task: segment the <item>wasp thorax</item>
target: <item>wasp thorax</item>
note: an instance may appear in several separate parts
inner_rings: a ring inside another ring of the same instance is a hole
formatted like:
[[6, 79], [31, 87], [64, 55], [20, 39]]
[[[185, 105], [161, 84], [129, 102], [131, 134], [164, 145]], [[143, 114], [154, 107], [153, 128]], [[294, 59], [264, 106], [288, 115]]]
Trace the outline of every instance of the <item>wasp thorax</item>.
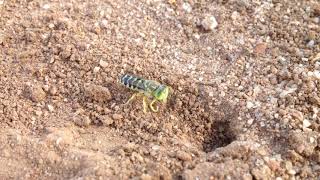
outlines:
[[162, 85], [158, 87], [155, 91], [154, 96], [157, 100], [162, 101], [166, 101], [169, 94], [169, 87], [164, 85]]

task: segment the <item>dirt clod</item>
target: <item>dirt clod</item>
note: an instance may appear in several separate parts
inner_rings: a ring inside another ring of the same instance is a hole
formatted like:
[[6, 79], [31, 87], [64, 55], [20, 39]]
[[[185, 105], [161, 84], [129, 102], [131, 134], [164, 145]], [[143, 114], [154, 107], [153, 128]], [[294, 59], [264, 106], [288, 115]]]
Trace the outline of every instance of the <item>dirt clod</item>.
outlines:
[[37, 85], [30, 87], [27, 88], [28, 97], [29, 96], [31, 100], [35, 102], [39, 102], [43, 101], [46, 97], [46, 93], [45, 92], [42, 88], [41, 86]]
[[191, 161], [192, 160], [192, 156], [188, 153], [184, 151], [179, 150], [179, 151], [176, 152], [176, 157], [181, 160], [184, 161]]
[[112, 117], [114, 120], [120, 120], [124, 117], [120, 114], [113, 114]]
[[90, 84], [87, 84], [84, 88], [85, 93], [84, 91], [86, 97], [98, 102], [104, 102], [109, 100], [113, 97], [112, 96], [108, 88], [102, 86]]
[[91, 119], [87, 116], [83, 115], [85, 116], [74, 116], [73, 118], [73, 122], [77, 125], [81, 127], [86, 127], [90, 125], [91, 123]]
[[263, 43], [258, 43], [260, 44], [257, 44], [255, 48], [255, 52], [257, 55], [261, 55], [265, 54], [265, 52], [267, 48], [267, 44]]
[[49, 93], [52, 95], [56, 95], [58, 91], [58, 89], [54, 86], [53, 86], [49, 89]]
[[64, 145], [68, 145], [73, 143], [73, 133], [71, 131], [64, 129], [50, 128], [49, 130], [48, 128], [48, 133], [45, 137], [45, 141], [51, 144], [58, 145], [56, 146]]
[[293, 149], [300, 154], [301, 154], [308, 157], [313, 153], [315, 149], [314, 149], [317, 145], [317, 143], [315, 142], [310, 142], [310, 137], [318, 136], [314, 134], [316, 133], [310, 132], [302, 132], [298, 130], [294, 131], [293, 130], [290, 134], [289, 139], [290, 144]]
[[113, 119], [108, 116], [103, 116], [101, 117], [100, 118], [100, 119], [102, 123], [102, 124], [106, 125], [110, 125], [115, 121], [113, 120], [114, 118]]

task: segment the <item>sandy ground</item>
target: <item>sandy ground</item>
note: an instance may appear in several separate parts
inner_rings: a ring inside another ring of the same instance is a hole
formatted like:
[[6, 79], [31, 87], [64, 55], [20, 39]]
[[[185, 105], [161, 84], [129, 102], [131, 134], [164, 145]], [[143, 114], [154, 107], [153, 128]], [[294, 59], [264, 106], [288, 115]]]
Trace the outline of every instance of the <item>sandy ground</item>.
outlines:
[[[195, 179], [316, 179], [320, 174], [320, 91], [320, 2], [316, 0], [184, 0], [120, 0], [81, 0], [0, 0], [0, 179], [77, 179], [81, 178], [96, 179]], [[124, 72], [155, 80], [171, 86], [173, 90], [166, 104], [159, 104], [160, 112], [143, 114], [141, 98], [128, 105], [123, 105], [133, 92], [120, 85], [117, 81]]]

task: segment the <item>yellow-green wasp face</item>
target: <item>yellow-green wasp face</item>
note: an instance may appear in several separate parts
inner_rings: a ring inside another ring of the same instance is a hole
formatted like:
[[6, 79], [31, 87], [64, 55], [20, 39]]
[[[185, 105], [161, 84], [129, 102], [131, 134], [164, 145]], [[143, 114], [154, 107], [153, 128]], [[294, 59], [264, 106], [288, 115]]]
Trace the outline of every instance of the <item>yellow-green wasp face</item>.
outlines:
[[167, 99], [169, 94], [169, 87], [164, 85], [159, 86], [153, 93], [153, 95], [157, 100], [161, 101], [166, 102]]

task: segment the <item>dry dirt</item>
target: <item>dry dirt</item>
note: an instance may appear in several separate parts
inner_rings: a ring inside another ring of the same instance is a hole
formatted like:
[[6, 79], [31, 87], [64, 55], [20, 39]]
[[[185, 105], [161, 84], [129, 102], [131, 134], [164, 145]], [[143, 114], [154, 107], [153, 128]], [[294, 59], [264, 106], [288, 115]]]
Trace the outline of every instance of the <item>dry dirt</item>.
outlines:
[[[320, 2], [316, 0], [155, 0], [62, 0], [0, 0], [0, 179], [179, 179], [316, 179], [320, 174], [320, 45]], [[125, 73], [134, 74], [170, 85], [173, 90], [167, 103], [160, 105], [160, 113], [143, 113], [141, 99], [137, 99], [131, 105], [123, 105], [133, 92], [118, 84], [118, 78]], [[219, 24], [212, 28], [210, 22], [214, 17]]]

